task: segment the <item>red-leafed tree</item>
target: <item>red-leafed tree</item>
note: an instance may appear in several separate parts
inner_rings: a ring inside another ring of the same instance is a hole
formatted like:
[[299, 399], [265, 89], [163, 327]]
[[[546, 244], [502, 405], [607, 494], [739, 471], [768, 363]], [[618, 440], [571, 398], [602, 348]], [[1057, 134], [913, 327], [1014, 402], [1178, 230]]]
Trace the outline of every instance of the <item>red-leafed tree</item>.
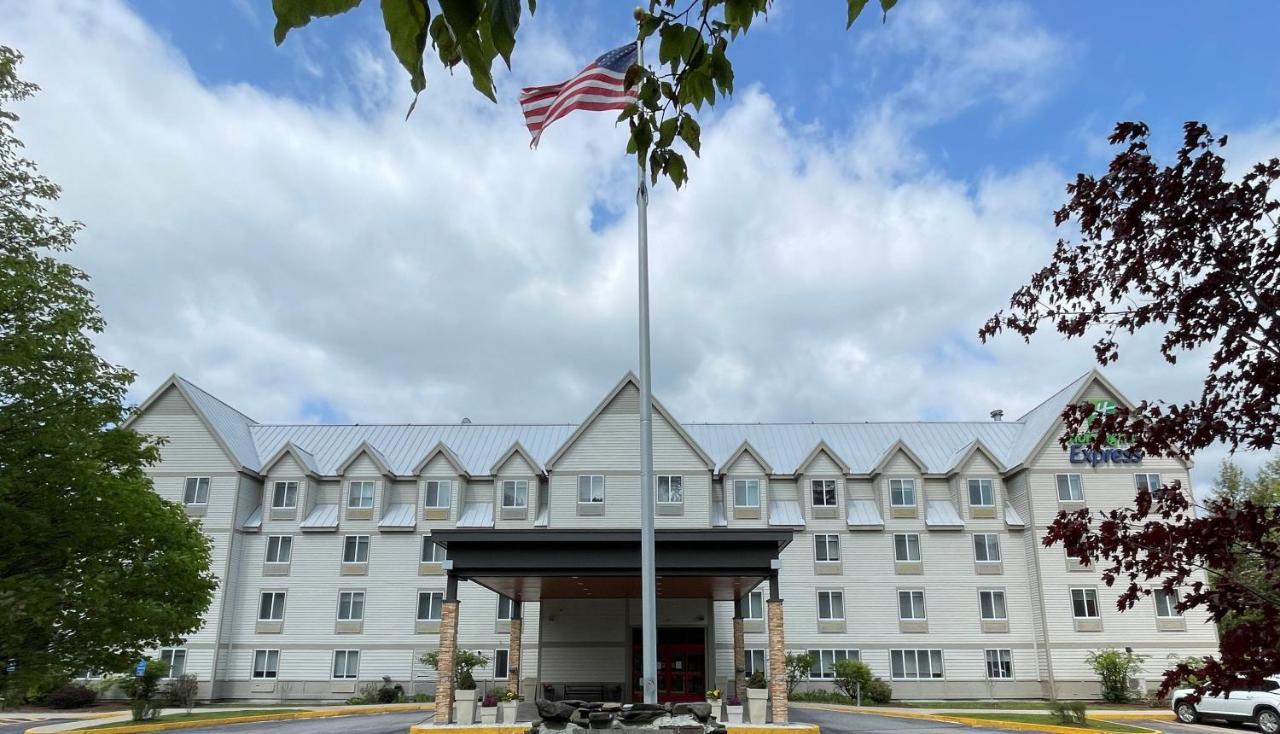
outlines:
[[[1123, 148], [1102, 176], [1079, 175], [1067, 188], [1069, 201], [1055, 213], [1056, 225], [1075, 224], [1079, 236], [1059, 240], [1050, 262], [978, 331], [983, 342], [1006, 329], [1025, 338], [1051, 326], [1069, 339], [1096, 334], [1095, 357], [1104, 365], [1119, 358], [1119, 336], [1152, 329], [1164, 332], [1159, 351], [1172, 364], [1182, 353], [1204, 349], [1211, 355], [1199, 398], [1179, 405], [1147, 401], [1100, 416], [1091, 404], [1070, 405], [1062, 414], [1068, 435], [1087, 424], [1099, 449], [1107, 435], [1121, 435], [1149, 455], [1186, 458], [1217, 442], [1231, 449], [1272, 450], [1280, 423], [1280, 253], [1275, 183], [1280, 176], [1280, 158], [1256, 164], [1233, 179], [1220, 152], [1228, 142], [1197, 122], [1186, 123], [1183, 143], [1171, 165], [1161, 166], [1150, 156], [1147, 125], [1128, 121], [1117, 125], [1109, 141]], [[1191, 679], [1202, 693], [1252, 686], [1280, 669], [1280, 507], [1222, 493], [1198, 505], [1177, 481], [1155, 492], [1140, 489], [1132, 506], [1107, 512], [1060, 513], [1044, 538], [1045, 545], [1059, 544], [1098, 567], [1106, 584], [1123, 586], [1118, 605], [1123, 612], [1152, 592], [1148, 584], [1182, 590], [1178, 610], [1203, 609], [1215, 621], [1238, 620], [1222, 632], [1219, 653], [1198, 664], [1180, 663], [1166, 673], [1160, 693]]]

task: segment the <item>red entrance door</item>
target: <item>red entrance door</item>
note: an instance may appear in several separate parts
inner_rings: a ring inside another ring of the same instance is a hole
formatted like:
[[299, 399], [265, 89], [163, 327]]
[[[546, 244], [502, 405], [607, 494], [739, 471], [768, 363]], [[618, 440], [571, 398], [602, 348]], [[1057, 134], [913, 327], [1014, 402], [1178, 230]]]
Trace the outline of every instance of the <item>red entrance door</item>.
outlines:
[[[659, 628], [658, 633], [657, 658], [657, 692], [659, 702], [703, 701], [705, 697], [705, 674], [706, 666], [705, 631], [701, 628]], [[633, 700], [640, 701], [643, 697], [642, 679], [643, 665], [640, 630], [636, 629], [633, 634], [633, 660], [632, 682]]]

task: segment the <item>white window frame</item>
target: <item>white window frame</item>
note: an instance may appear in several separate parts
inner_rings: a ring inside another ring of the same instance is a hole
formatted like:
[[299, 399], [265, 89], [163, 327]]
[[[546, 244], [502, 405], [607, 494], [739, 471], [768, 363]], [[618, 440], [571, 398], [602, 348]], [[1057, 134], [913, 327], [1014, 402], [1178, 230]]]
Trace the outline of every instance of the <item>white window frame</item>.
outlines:
[[[843, 590], [822, 589], [817, 591], [817, 606], [818, 620], [824, 622], [836, 622], [845, 621], [845, 611], [843, 601]], [[828, 616], [823, 616], [823, 600], [825, 596], [827, 603], [827, 610]], [[835, 606], [839, 606], [839, 615], [835, 616]]]
[[[989, 478], [968, 478], [967, 482], [968, 498], [970, 507], [988, 508], [995, 506], [994, 480]], [[983, 499], [984, 487], [988, 496], [986, 502], [981, 501], [977, 502], [973, 502], [975, 485], [978, 489], [979, 500]]]
[[[358, 680], [359, 676], [360, 660], [360, 651], [357, 649], [335, 649], [333, 655], [331, 668], [333, 680]], [[338, 662], [340, 654], [343, 658], [342, 675], [339, 675]], [[351, 659], [354, 654], [355, 668], [354, 673], [351, 669]]]
[[1011, 649], [1005, 648], [993, 648], [984, 650], [984, 656], [987, 679], [992, 680], [1012, 680], [1014, 676], [1013, 658]]
[[491, 666], [493, 680], [507, 680], [510, 674], [509, 665], [509, 648], [495, 648]]
[[[901, 508], [908, 507], [917, 507], [916, 483], [914, 478], [889, 478], [890, 500], [891, 507]], [[910, 494], [911, 502], [900, 501], [896, 495], [902, 495], [902, 499], [905, 500], [908, 493]]]
[[[366, 593], [362, 590], [340, 590], [338, 596], [336, 619], [340, 622], [364, 622], [366, 600]], [[345, 612], [348, 616], [344, 616], [344, 604], [346, 608]], [[356, 615], [358, 606], [358, 617]]]
[[[744, 650], [745, 676], [749, 676], [758, 671], [766, 675], [768, 674], [768, 658], [767, 649], [761, 648], [746, 648]], [[761, 666], [756, 667], [757, 658]]]
[[[942, 649], [891, 649], [890, 654], [891, 680], [945, 680], [945, 658]], [[928, 675], [922, 675], [919, 663], [922, 659], [928, 662]], [[910, 655], [914, 674], [909, 675], [907, 669], [907, 659]], [[934, 665], [935, 660], [939, 666], [935, 676]], [[894, 665], [895, 658], [901, 661], [898, 667]], [[899, 666], [902, 674], [899, 674]]]
[[[838, 482], [834, 479], [827, 478], [825, 479], [810, 479], [810, 500], [813, 507], [818, 508], [833, 508], [838, 507]], [[821, 503], [817, 502], [817, 494], [820, 490], [824, 501]], [[830, 503], [825, 502], [829, 495]]]
[[[342, 559], [343, 563], [358, 564], [368, 564], [371, 542], [369, 534], [354, 534], [344, 536], [343, 545], [343, 552]], [[348, 558], [348, 551], [354, 550], [354, 555]], [[361, 559], [361, 548], [364, 552]]]
[[[578, 505], [603, 505], [605, 501], [605, 476], [598, 474], [583, 474], [577, 476]], [[586, 499], [584, 499], [584, 488], [586, 491]], [[588, 483], [584, 486], [584, 479]]]
[[[1175, 609], [1180, 601], [1180, 593], [1178, 589], [1167, 591], [1162, 588], [1153, 589], [1153, 600], [1155, 607], [1156, 617], [1160, 619], [1180, 619], [1183, 615]], [[1161, 608], [1162, 603], [1167, 608], [1162, 612]]]
[[184, 504], [191, 506], [199, 506], [208, 504], [208, 497], [211, 486], [211, 478], [207, 476], [192, 476], [184, 478], [184, 491], [183, 498]]
[[[920, 535], [917, 533], [895, 533], [893, 536], [893, 549], [895, 562], [902, 563], [916, 563], [921, 562], [922, 554], [922, 550], [920, 546]], [[908, 557], [904, 558], [898, 558], [898, 538], [904, 538], [904, 548]], [[910, 557], [913, 546], [912, 539], [914, 538], [915, 559]]]
[[[761, 483], [759, 479], [744, 478], [746, 479], [732, 479], [732, 487], [734, 502], [734, 507], [749, 508], [759, 508], [761, 505]], [[745, 499], [750, 499], [754, 493], [754, 501], [742, 501]], [[739, 494], [740, 488], [744, 494]]]
[[[765, 607], [764, 592], [761, 590], [754, 590], [747, 595], [745, 602], [744, 621], [763, 621], [765, 618]], [[759, 600], [757, 604], [755, 599]]]
[[265, 562], [270, 563], [291, 563], [292, 535], [272, 535], [267, 537], [265, 556]]
[[1140, 472], [1134, 474], [1135, 488], [1137, 490], [1144, 489], [1143, 484], [1147, 485], [1145, 488], [1154, 496], [1159, 494], [1162, 486], [1161, 479], [1161, 474], [1156, 472]]
[[[979, 613], [981, 621], [1008, 621], [1007, 595], [1004, 589], [979, 589]], [[986, 605], [985, 599], [989, 597], [990, 601], [989, 605], [993, 616], [986, 616]], [[997, 610], [997, 597], [999, 601], [999, 610]]]
[[[1055, 475], [1055, 485], [1058, 502], [1084, 502], [1083, 480], [1082, 475], [1078, 473], [1060, 473]], [[1063, 491], [1064, 487], [1067, 491], [1067, 496], [1063, 497]], [[1062, 485], [1065, 479], [1066, 486]]]
[[[840, 535], [833, 533], [818, 533], [813, 536], [814, 540], [814, 547], [815, 561], [824, 563], [829, 562], [836, 563], [841, 561]], [[831, 552], [834, 548], [834, 554]]]
[[[165, 676], [166, 679], [174, 679], [184, 674], [187, 657], [187, 650], [182, 647], [169, 647], [158, 650], [158, 658], [169, 666]], [[173, 661], [181, 656], [181, 665], [180, 669], [176, 669]]]
[[[423, 591], [419, 590], [417, 594], [415, 613], [415, 618], [417, 622], [440, 622], [442, 617], [444, 594], [440, 591]], [[427, 608], [428, 617], [421, 616], [422, 608], [422, 602], [424, 597], [428, 597]], [[438, 613], [435, 617], [430, 616], [434, 610]]]
[[[927, 621], [927, 609], [925, 595], [925, 591], [921, 589], [901, 589], [897, 591], [898, 603], [898, 621], [914, 622]], [[908, 613], [912, 616], [904, 616], [904, 599], [909, 608]]]
[[[446, 551], [444, 547], [439, 545], [432, 541], [430, 535], [424, 535], [422, 538], [422, 545], [420, 551], [420, 563], [442, 563], [446, 558]], [[432, 549], [430, 557], [427, 552], [429, 546]]]
[[[271, 510], [289, 510], [297, 508], [297, 499], [299, 488], [299, 482], [295, 480], [278, 480], [273, 482]], [[283, 495], [284, 503], [279, 503], [281, 492], [283, 489]], [[292, 496], [290, 496], [290, 486], [292, 489]]]
[[[999, 533], [974, 533], [972, 542], [975, 562], [982, 563], [1002, 563], [1002, 551]], [[992, 557], [992, 549], [994, 543], [994, 557]], [[981, 546], [981, 554], [979, 551]]]
[[[262, 622], [283, 622], [287, 603], [287, 591], [261, 591], [259, 597], [258, 614], [257, 621]], [[268, 614], [272, 616], [262, 617], [264, 608], [263, 604], [264, 598], [270, 596], [271, 601], [267, 608]]]
[[[1071, 607], [1073, 619], [1082, 620], [1092, 620], [1101, 619], [1100, 600], [1098, 596], [1097, 589], [1093, 587], [1070, 587], [1070, 593]], [[1082, 616], [1077, 614], [1076, 605], [1077, 592], [1079, 592], [1081, 601], [1085, 608], [1086, 614]], [[1089, 609], [1090, 599], [1092, 600], [1093, 611], [1092, 615], [1088, 614]]]
[[[424, 481], [423, 496], [424, 508], [439, 509], [447, 508], [451, 505], [452, 480], [444, 479], [430, 479]], [[436, 496], [433, 504], [431, 494], [434, 490]]]
[[251, 673], [251, 679], [278, 679], [280, 651], [279, 649], [255, 649], [253, 653]]
[[840, 661], [847, 660], [855, 660], [860, 661], [860, 650], [854, 649], [839, 649], [823, 648], [821, 649], [809, 649], [805, 652], [813, 657], [813, 663], [807, 674], [808, 680], [833, 680], [835, 676], [835, 664]]
[[[665, 474], [655, 476], [655, 496], [657, 505], [683, 505], [685, 493], [683, 483], [683, 475]], [[663, 500], [663, 480], [667, 480], [667, 499]], [[671, 499], [674, 495], [673, 487], [678, 487], [679, 495], [679, 499]]]
[[[347, 486], [347, 508], [352, 509], [373, 509], [375, 502], [376, 482], [371, 480], [350, 480]], [[366, 497], [365, 490], [367, 486], [368, 492]], [[355, 493], [359, 487], [359, 494]]]
[[[501, 481], [501, 507], [505, 509], [528, 509], [528, 503], [529, 479], [506, 479]], [[510, 495], [512, 502], [508, 505], [508, 488], [512, 489]]]

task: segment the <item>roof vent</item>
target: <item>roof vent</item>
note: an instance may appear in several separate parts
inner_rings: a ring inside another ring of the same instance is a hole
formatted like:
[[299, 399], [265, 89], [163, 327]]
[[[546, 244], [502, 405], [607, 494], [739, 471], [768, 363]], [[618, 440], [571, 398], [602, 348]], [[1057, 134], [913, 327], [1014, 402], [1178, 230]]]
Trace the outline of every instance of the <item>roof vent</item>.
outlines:
[[993, 421], [997, 422], [1001, 422], [1003, 419], [1004, 411], [999, 409], [990, 412], [990, 415]]
[[472, 422], [470, 418], [466, 417], [464, 417], [461, 421], [462, 426], [463, 425], [470, 425]]

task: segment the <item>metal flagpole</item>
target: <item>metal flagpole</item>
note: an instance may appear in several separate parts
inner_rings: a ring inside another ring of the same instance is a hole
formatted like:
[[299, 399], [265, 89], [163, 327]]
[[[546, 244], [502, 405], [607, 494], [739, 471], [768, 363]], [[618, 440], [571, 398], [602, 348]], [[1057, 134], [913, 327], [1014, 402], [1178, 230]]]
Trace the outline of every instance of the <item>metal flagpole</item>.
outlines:
[[[652, 422], [647, 233], [647, 212], [648, 194], [643, 163], [638, 154], [638, 179], [637, 198], [638, 220], [639, 342], [640, 415], [641, 443], [640, 499], [641, 503], [641, 544], [643, 695], [644, 703], [657, 703], [656, 674], [657, 661], [656, 586], [655, 545], [654, 536], [655, 486], [652, 461]], [[637, 41], [637, 63], [643, 65], [643, 42]]]

